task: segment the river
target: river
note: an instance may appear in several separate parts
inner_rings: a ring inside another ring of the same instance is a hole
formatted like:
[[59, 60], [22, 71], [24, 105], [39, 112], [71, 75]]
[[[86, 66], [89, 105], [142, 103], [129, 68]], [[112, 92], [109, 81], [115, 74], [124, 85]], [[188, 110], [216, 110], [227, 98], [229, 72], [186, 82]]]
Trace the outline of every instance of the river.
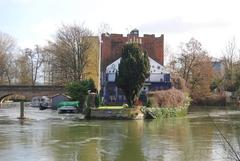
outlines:
[[50, 110], [40, 111], [36, 108], [28, 107], [25, 108], [25, 115], [27, 119], [23, 121], [18, 121], [19, 111], [19, 107], [8, 107], [4, 108], [0, 108], [0, 161], [215, 161], [224, 161], [229, 159], [232, 155], [229, 148], [214, 125], [215, 124], [237, 152], [239, 152], [240, 126], [240, 111], [232, 110], [194, 110], [185, 117], [179, 118], [159, 120], [125, 120], [121, 121], [113, 120], [81, 120], [81, 115], [60, 115]]

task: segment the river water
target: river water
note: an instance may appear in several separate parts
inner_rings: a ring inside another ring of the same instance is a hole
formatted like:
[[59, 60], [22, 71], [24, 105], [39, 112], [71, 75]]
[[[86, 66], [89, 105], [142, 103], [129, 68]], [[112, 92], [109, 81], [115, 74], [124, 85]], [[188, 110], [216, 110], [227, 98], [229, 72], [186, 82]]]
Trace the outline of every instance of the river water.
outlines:
[[19, 107], [6, 107], [0, 109], [0, 161], [215, 161], [221, 161], [230, 160], [232, 155], [230, 149], [217, 129], [217, 127], [234, 148], [237, 153], [239, 153], [239, 144], [238, 140], [240, 137], [240, 111], [228, 110], [195, 110], [189, 113], [187, 117], [159, 120], [130, 120], [126, 121], [100, 120], [81, 120], [81, 115], [60, 115], [50, 110], [40, 111], [36, 108], [28, 107], [25, 108], [25, 115], [27, 119], [23, 121], [18, 121], [19, 111]]

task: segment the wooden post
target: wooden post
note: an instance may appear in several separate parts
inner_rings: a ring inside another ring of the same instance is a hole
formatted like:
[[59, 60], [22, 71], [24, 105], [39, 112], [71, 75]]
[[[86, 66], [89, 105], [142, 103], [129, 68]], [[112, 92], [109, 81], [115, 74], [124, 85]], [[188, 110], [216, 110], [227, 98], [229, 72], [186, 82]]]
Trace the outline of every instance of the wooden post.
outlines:
[[20, 115], [19, 119], [25, 119], [24, 114], [24, 102], [22, 100], [20, 103]]

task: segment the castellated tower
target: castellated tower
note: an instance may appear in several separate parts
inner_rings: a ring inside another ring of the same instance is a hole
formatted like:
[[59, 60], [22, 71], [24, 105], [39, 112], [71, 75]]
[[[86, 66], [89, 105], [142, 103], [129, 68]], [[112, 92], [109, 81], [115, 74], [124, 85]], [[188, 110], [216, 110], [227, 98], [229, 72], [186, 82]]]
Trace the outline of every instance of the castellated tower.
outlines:
[[122, 47], [123, 49], [124, 44], [129, 43], [139, 43], [142, 47], [143, 49], [147, 51], [148, 55], [157, 62], [162, 65], [164, 65], [164, 34], [159, 37], [155, 37], [154, 33], [153, 35], [144, 34], [143, 37], [139, 37], [139, 32], [137, 29], [133, 29], [125, 38], [122, 34], [102, 34], [101, 39], [102, 40], [101, 47], [101, 71], [105, 71], [106, 67], [110, 64], [116, 60], [121, 57]]

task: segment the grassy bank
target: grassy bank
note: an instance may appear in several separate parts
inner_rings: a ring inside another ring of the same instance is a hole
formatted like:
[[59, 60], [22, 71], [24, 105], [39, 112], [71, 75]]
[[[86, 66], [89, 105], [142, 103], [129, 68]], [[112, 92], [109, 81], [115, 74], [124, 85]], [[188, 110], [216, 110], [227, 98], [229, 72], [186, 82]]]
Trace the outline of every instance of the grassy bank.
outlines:
[[120, 109], [122, 109], [126, 107], [120, 106], [99, 106], [101, 107], [98, 107], [98, 109], [105, 110]]
[[149, 96], [149, 107], [145, 109], [145, 114], [150, 116], [153, 118], [161, 118], [178, 117], [187, 115], [188, 108], [190, 104], [191, 100], [189, 96], [181, 91], [176, 89], [168, 89], [170, 90], [155, 91], [150, 93]]
[[187, 114], [188, 108], [186, 107], [178, 107], [174, 108], [147, 108], [146, 107], [145, 112], [147, 116], [147, 113], [151, 113], [151, 115], [155, 118], [159, 119], [163, 118], [178, 117], [186, 116]]

